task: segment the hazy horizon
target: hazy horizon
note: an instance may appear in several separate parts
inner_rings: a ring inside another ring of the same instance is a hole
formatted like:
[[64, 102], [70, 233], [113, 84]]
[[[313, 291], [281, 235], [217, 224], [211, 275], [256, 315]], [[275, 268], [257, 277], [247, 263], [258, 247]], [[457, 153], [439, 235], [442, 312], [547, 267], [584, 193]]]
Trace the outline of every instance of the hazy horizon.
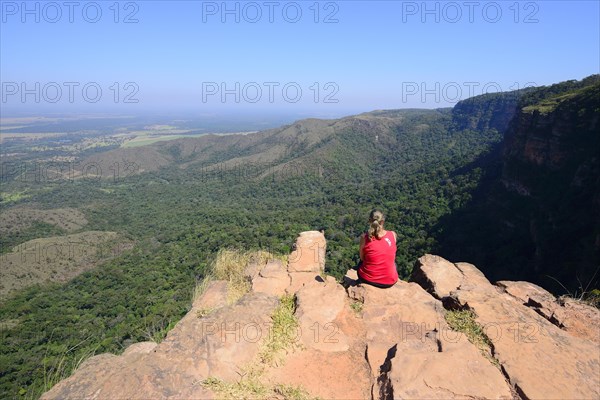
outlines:
[[275, 2], [149, 1], [102, 3], [88, 2], [24, 2], [2, 1], [0, 46], [1, 116], [62, 114], [183, 115], [228, 117], [239, 115], [290, 120], [309, 117], [334, 118], [381, 109], [453, 107], [459, 100], [489, 92], [508, 91], [530, 86], [540, 86], [573, 79], [580, 79], [600, 71], [600, 41], [599, 28], [599, 3], [591, 1], [513, 2], [420, 2], [400, 1], [360, 2]]

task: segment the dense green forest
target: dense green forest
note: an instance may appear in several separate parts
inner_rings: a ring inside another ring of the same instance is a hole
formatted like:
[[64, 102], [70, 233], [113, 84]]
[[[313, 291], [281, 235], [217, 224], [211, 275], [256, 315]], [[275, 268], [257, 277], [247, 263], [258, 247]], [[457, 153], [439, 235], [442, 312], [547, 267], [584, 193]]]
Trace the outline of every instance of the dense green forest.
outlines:
[[[176, 161], [155, 170], [117, 180], [82, 179], [66, 182], [44, 182], [26, 188], [29, 196], [20, 200], [0, 202], [1, 213], [15, 206], [29, 205], [43, 209], [70, 207], [83, 211], [88, 221], [85, 230], [116, 231], [135, 243], [134, 249], [123, 249], [118, 256], [64, 284], [57, 283], [31, 286], [2, 301], [0, 312], [0, 396], [4, 398], [37, 397], [84, 357], [104, 352], [118, 353], [134, 341], [159, 340], [189, 309], [195, 284], [200, 281], [219, 248], [262, 249], [277, 254], [288, 254], [299, 231], [324, 229], [328, 241], [326, 272], [339, 278], [358, 261], [358, 242], [371, 208], [380, 206], [387, 214], [387, 228], [398, 232], [397, 262], [401, 278], [409, 277], [414, 261], [424, 253], [458, 247], [462, 256], [482, 251], [481, 239], [473, 245], [450, 240], [461, 220], [454, 219], [481, 195], [483, 184], [498, 178], [503, 135], [526, 91], [482, 96], [459, 103], [455, 109], [379, 111], [344, 120], [342, 125], [311, 143], [302, 142], [302, 132], [296, 138], [285, 138], [286, 149], [276, 161], [226, 164], [226, 160], [255, 154], [278, 137], [274, 134], [258, 144], [247, 145], [231, 144], [212, 153], [211, 158], [196, 163], [176, 145], [157, 144]], [[1, 239], [12, 246], [29, 238], [56, 235], [54, 228], [41, 223], [17, 235]], [[24, 190], [23, 183], [13, 178], [3, 190]], [[477, 233], [476, 215], [470, 215], [468, 227]], [[300, 121], [296, 124], [310, 137], [311, 127]], [[502, 248], [510, 256], [511, 249]]]

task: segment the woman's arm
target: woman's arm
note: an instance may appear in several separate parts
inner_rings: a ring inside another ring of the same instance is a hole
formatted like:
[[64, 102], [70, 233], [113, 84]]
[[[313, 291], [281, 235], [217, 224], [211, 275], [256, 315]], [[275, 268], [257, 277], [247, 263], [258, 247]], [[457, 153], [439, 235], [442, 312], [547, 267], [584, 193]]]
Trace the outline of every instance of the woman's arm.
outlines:
[[361, 236], [359, 248], [359, 252], [360, 260], [363, 261], [364, 261], [364, 250], [365, 238], [363, 233]]

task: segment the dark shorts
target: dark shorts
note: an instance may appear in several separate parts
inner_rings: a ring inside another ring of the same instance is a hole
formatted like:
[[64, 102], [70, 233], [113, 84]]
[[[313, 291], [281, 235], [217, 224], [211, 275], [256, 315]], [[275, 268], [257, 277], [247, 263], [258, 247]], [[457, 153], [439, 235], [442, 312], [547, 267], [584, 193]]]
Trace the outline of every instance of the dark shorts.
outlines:
[[383, 284], [366, 281], [367, 280], [361, 279], [359, 276], [358, 281], [358, 283], [361, 283], [368, 284], [375, 287], [382, 288], [389, 288], [395, 285], [393, 284]]
[[[358, 283], [363, 283], [368, 284], [375, 287], [382, 288], [388, 288], [394, 286], [395, 283], [391, 284], [384, 284], [373, 282], [368, 281], [363, 279], [358, 276]], [[361, 260], [357, 266], [352, 269], [354, 269], [358, 271], [362, 264]], [[395, 265], [397, 269], [397, 265], [395, 263]]]

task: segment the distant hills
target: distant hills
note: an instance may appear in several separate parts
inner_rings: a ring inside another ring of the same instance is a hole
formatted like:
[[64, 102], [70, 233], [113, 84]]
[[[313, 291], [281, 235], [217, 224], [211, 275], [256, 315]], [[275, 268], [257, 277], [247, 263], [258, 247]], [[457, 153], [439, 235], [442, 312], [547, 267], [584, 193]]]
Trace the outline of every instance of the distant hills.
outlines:
[[[384, 159], [388, 159], [390, 154], [399, 149], [398, 131], [414, 127], [415, 119], [424, 119], [416, 128], [415, 134], [431, 128], [426, 122], [431, 121], [438, 124], [449, 117], [447, 110], [393, 110], [391, 111], [378, 111], [332, 120], [310, 119], [301, 120], [289, 125], [252, 134], [240, 135], [214, 135], [210, 134], [195, 138], [185, 138], [133, 148], [121, 148], [95, 154], [83, 160], [82, 164], [98, 164], [104, 170], [117, 163], [130, 164], [138, 167], [136, 173], [156, 171], [165, 166], [177, 165], [185, 169], [192, 167], [209, 168], [219, 166], [226, 168], [241, 165], [246, 165], [281, 170], [291, 163], [307, 166], [319, 161], [330, 166], [339, 159], [365, 166], [378, 154]], [[346, 171], [336, 170], [342, 174]]]
[[[414, 174], [438, 163], [445, 167], [469, 160], [462, 168], [462, 173], [478, 169], [486, 179], [476, 188], [477, 198], [437, 225], [444, 232], [437, 235], [439, 253], [451, 258], [471, 259], [492, 276], [528, 279], [556, 290], [575, 289], [598, 286], [600, 259], [599, 180], [599, 79], [596, 74], [581, 81], [569, 81], [551, 86], [478, 96], [459, 102], [453, 109], [376, 111], [334, 120], [305, 119], [283, 127], [248, 135], [208, 136], [159, 143], [134, 149], [117, 149], [92, 155], [84, 161], [108, 168], [115, 163], [130, 163], [139, 168], [135, 172], [157, 172], [161, 168], [175, 166], [208, 179], [256, 179], [275, 178], [283, 180], [298, 175], [312, 175], [349, 183], [399, 186], [399, 175]], [[474, 155], [483, 149], [470, 149], [472, 144], [491, 147], [480, 158], [470, 157], [465, 151], [472, 151]]]
[[[210, 135], [164, 141], [132, 148], [117, 147], [119, 142], [107, 136], [108, 144], [73, 153], [61, 145], [34, 148], [36, 138], [19, 141], [10, 162], [31, 162], [36, 169], [3, 168], [0, 202], [0, 221], [4, 221], [1, 256], [12, 258], [12, 278], [11, 293], [0, 306], [0, 357], [10, 368], [0, 379], [0, 397], [14, 397], [18, 392], [34, 398], [49, 388], [48, 370], [57, 380], [89, 353], [118, 352], [132, 343], [164, 336], [189, 309], [192, 289], [205, 275], [220, 249], [265, 250], [276, 255], [289, 254], [297, 232], [323, 229], [327, 240], [325, 272], [338, 278], [358, 262], [358, 243], [371, 207], [382, 207], [387, 215], [387, 227], [398, 232], [397, 264], [401, 278], [408, 279], [418, 258], [431, 252], [452, 261], [466, 261], [477, 265], [491, 280], [527, 280], [556, 293], [579, 294], [600, 287], [600, 172], [599, 157], [600, 75], [581, 80], [511, 92], [482, 95], [461, 101], [453, 108], [430, 110], [380, 110], [333, 120], [309, 119], [247, 135]], [[30, 244], [49, 247], [79, 243], [86, 232], [108, 233], [112, 236], [93, 236], [90, 248], [127, 244], [108, 258], [41, 261], [20, 278], [17, 252]], [[58, 168], [72, 161], [79, 167], [63, 176]], [[38, 169], [52, 172], [51, 176], [37, 174]]]

